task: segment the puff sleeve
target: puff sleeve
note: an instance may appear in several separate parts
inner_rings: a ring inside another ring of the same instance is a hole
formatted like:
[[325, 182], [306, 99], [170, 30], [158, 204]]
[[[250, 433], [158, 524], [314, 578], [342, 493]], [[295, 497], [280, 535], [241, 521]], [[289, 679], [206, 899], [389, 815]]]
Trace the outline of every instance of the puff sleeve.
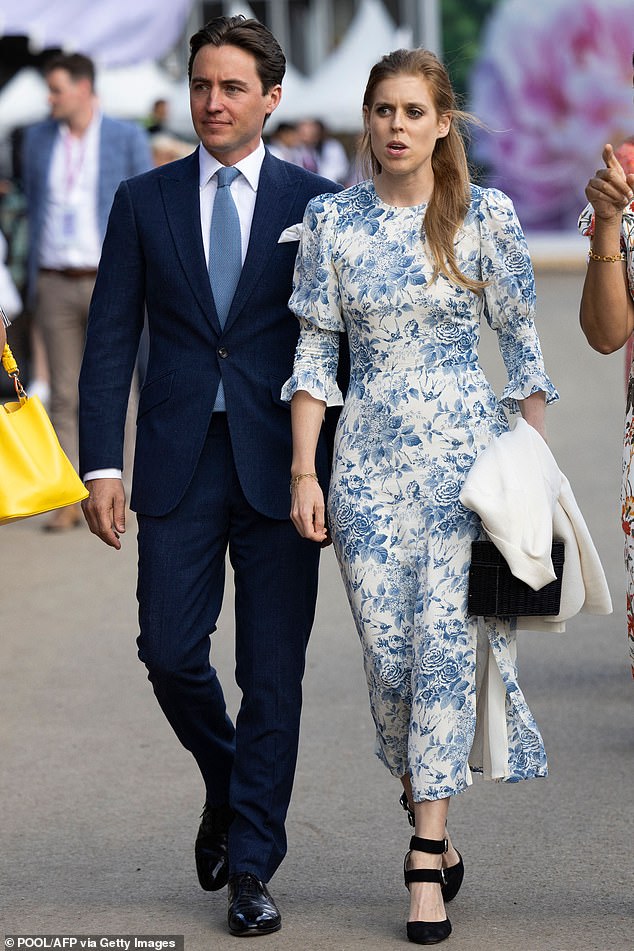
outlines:
[[281, 398], [289, 402], [296, 391], [303, 390], [329, 405], [342, 405], [343, 398], [336, 381], [339, 347], [339, 334], [346, 329], [341, 313], [341, 303], [338, 279], [334, 262], [335, 246], [336, 205], [333, 196], [319, 196], [310, 201], [305, 213], [293, 280], [293, 291], [288, 305], [300, 321], [300, 333], [296, 349], [292, 376], [283, 386]]
[[546, 373], [540, 344], [534, 321], [535, 307], [535, 287], [533, 270], [525, 237], [511, 201], [506, 195], [496, 189], [485, 189], [482, 194], [480, 209], [481, 251], [481, 278], [489, 282], [484, 291], [485, 316], [490, 326], [497, 332], [500, 351], [508, 374], [508, 380], [501, 397], [501, 402], [514, 412], [518, 411], [517, 401], [524, 399], [538, 391], [545, 392], [547, 404], [556, 401], [559, 395]]

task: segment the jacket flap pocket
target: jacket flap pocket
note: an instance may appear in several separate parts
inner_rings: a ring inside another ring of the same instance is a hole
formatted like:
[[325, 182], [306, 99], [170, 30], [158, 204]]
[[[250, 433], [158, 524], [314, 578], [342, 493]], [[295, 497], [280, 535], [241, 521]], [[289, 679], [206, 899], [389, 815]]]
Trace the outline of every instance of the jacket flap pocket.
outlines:
[[139, 399], [139, 404], [137, 418], [141, 418], [146, 413], [169, 398], [171, 394], [175, 375], [175, 371], [169, 371], [169, 372], [145, 384], [142, 389]]

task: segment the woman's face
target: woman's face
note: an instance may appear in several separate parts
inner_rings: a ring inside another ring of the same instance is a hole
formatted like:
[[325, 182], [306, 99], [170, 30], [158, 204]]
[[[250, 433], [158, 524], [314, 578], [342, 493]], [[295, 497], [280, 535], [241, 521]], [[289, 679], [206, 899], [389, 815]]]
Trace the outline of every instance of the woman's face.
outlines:
[[451, 121], [450, 114], [438, 116], [433, 100], [429, 83], [422, 76], [403, 74], [382, 80], [376, 87], [371, 108], [364, 107], [364, 118], [370, 137], [372, 152], [385, 173], [397, 175], [431, 172], [431, 158], [437, 139], [448, 135]]

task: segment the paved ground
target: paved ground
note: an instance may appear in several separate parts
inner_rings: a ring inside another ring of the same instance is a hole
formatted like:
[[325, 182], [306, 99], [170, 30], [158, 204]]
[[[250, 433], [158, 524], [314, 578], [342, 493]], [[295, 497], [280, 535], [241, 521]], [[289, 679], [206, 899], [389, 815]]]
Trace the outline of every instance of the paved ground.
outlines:
[[[104, 548], [84, 528], [61, 538], [42, 534], [40, 519], [0, 528], [2, 608], [0, 722], [2, 833], [0, 852], [2, 918], [5, 934], [184, 935], [186, 951], [236, 949], [236, 941], [225, 933], [226, 894], [203, 894], [194, 877], [192, 849], [201, 803], [201, 785], [190, 757], [180, 749], [163, 719], [135, 654], [135, 548], [132, 523], [121, 554]], [[520, 647], [521, 682], [548, 746], [551, 778], [510, 787], [477, 783], [452, 806], [452, 830], [467, 865], [465, 885], [450, 910], [455, 931], [446, 947], [462, 951], [631, 951], [633, 943], [632, 858], [634, 685], [629, 676], [625, 646], [618, 497], [623, 392], [621, 355], [602, 357], [590, 351], [578, 330], [577, 311], [581, 274], [574, 271], [538, 273], [539, 325], [548, 366], [563, 398], [549, 416], [550, 445], [571, 482], [602, 557], [616, 604], [611, 618], [575, 618], [564, 636], [524, 633]], [[387, 951], [405, 947], [407, 896], [400, 875], [409, 832], [394, 782], [372, 756], [373, 739], [358, 648], [331, 551], [324, 556], [318, 618], [309, 654], [301, 752], [289, 825], [290, 853], [271, 886], [285, 919], [282, 932], [259, 941], [270, 951]], [[217, 665], [231, 675], [232, 617], [227, 609], [214, 648]], [[501, 378], [498, 364], [489, 356], [492, 377]]]

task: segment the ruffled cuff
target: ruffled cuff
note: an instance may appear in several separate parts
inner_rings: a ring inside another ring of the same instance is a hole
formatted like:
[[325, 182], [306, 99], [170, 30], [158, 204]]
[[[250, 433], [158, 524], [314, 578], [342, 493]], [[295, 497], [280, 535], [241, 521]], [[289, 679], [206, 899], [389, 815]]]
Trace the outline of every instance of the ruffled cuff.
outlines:
[[518, 401], [528, 398], [534, 393], [541, 391], [546, 394], [546, 406], [556, 402], [560, 398], [557, 390], [547, 376], [539, 374], [533, 374], [508, 382], [503, 391], [500, 401], [511, 413], [519, 413]]
[[314, 371], [304, 370], [293, 374], [285, 383], [281, 392], [281, 400], [290, 402], [294, 394], [299, 390], [308, 392], [311, 397], [326, 403], [326, 407], [343, 405], [343, 395], [335, 380], [322, 378]]
[[325, 402], [327, 406], [343, 405], [343, 397], [336, 381], [339, 345], [339, 333], [314, 327], [306, 318], [300, 318], [301, 329], [296, 349], [292, 376], [283, 386], [281, 399], [289, 402], [296, 391], [303, 390], [316, 399]]

